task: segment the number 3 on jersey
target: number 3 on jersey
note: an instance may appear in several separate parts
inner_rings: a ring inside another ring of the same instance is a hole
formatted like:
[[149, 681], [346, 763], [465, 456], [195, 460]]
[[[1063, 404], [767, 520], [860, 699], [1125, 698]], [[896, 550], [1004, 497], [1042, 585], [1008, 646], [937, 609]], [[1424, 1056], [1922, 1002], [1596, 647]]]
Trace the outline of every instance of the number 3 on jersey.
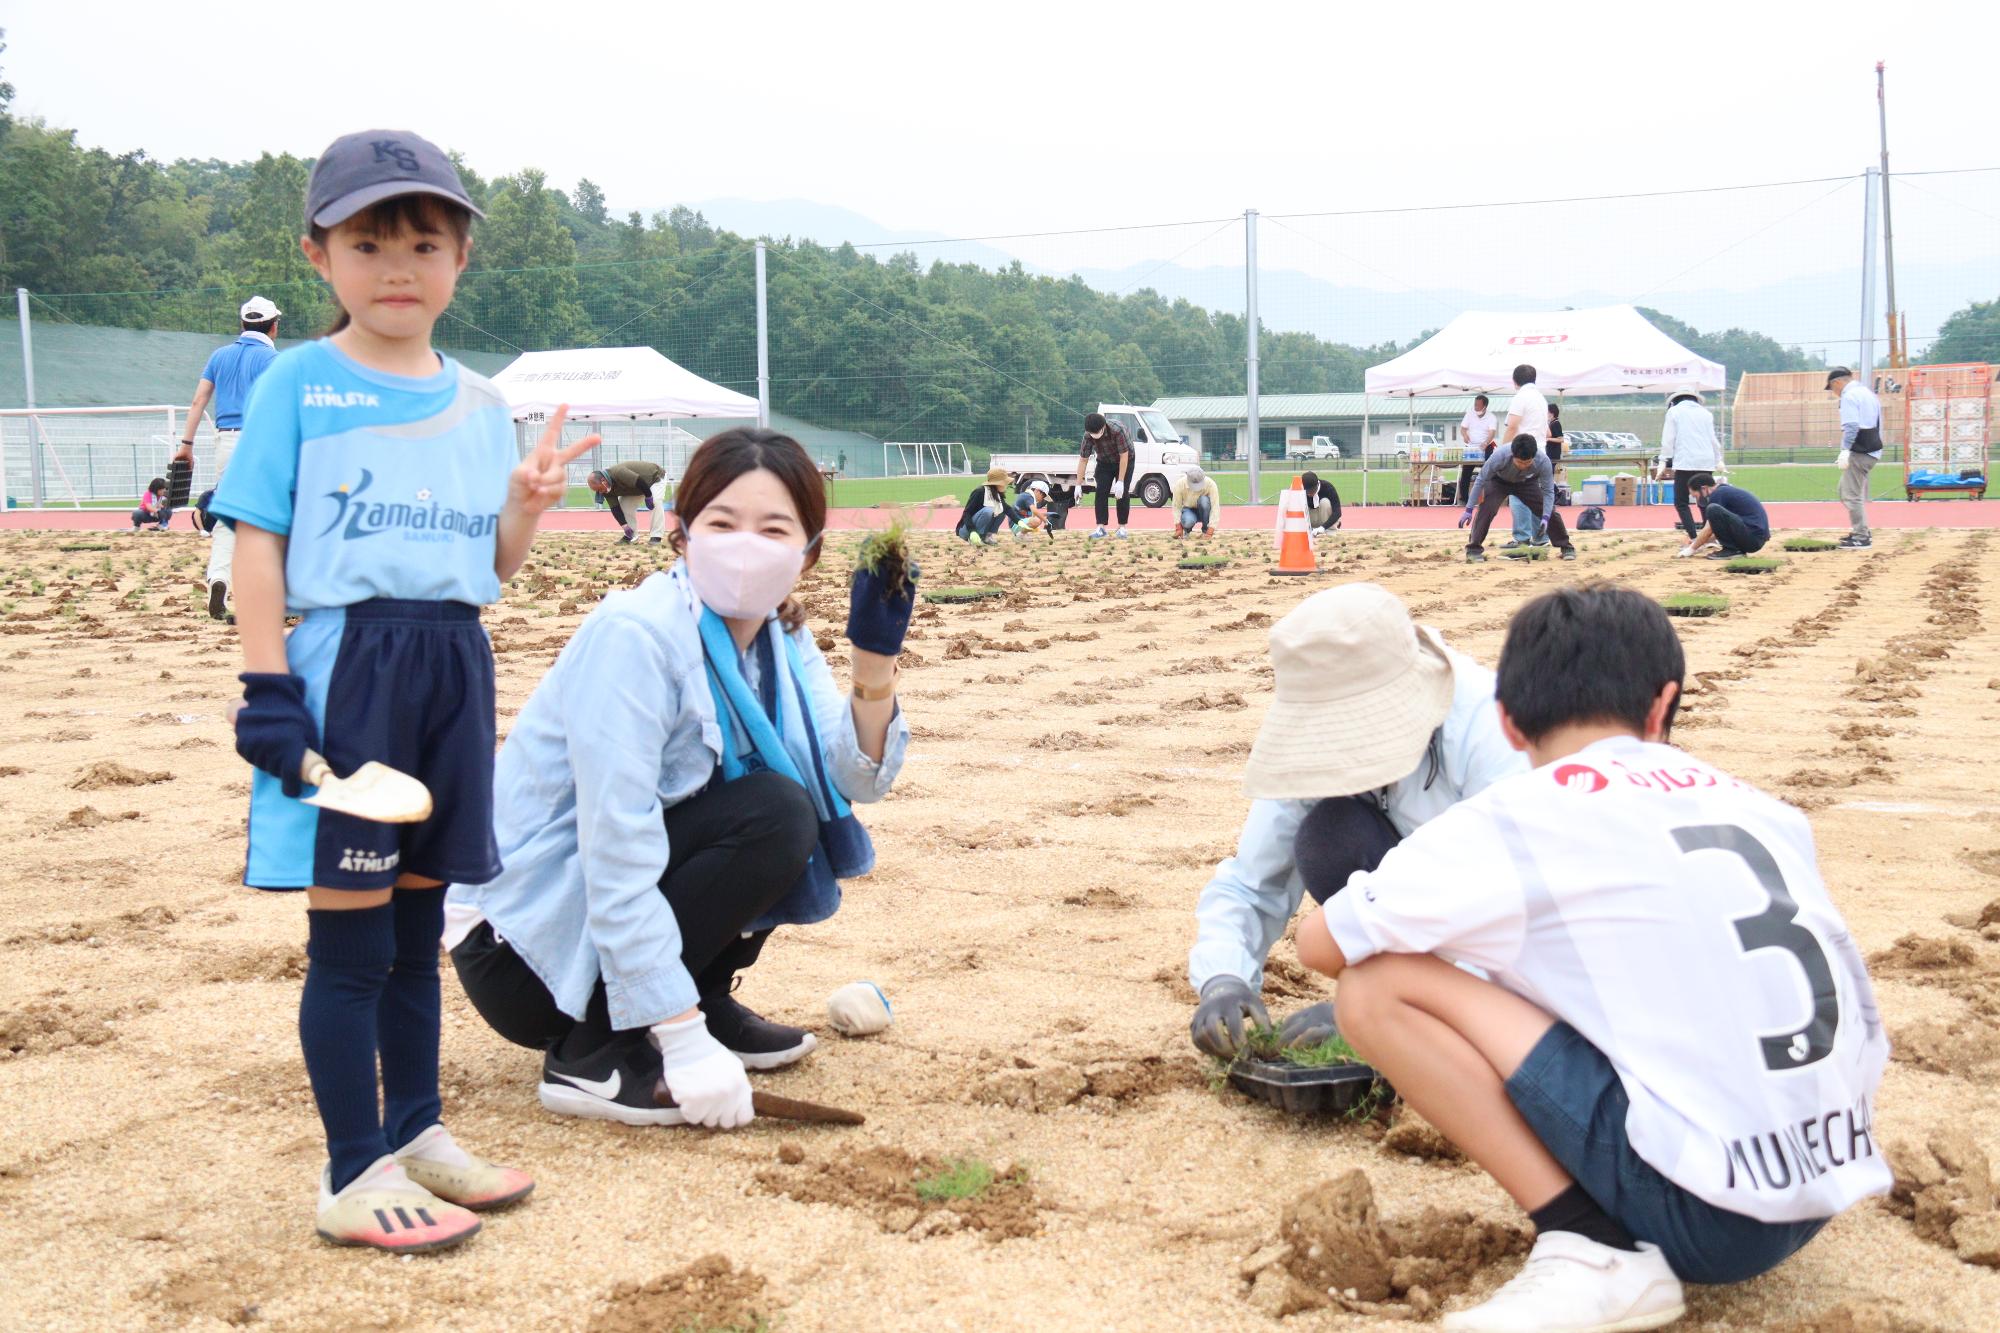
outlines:
[[1744, 953], [1778, 948], [1792, 955], [1804, 973], [1812, 999], [1812, 1019], [1803, 1029], [1759, 1038], [1766, 1067], [1774, 1072], [1804, 1068], [1832, 1054], [1841, 1008], [1833, 970], [1816, 936], [1795, 920], [1799, 906], [1791, 896], [1775, 858], [1761, 841], [1744, 829], [1731, 825], [1700, 825], [1673, 829], [1673, 836], [1684, 853], [1706, 850], [1722, 851], [1740, 858], [1751, 870], [1768, 899], [1763, 911], [1733, 921]]

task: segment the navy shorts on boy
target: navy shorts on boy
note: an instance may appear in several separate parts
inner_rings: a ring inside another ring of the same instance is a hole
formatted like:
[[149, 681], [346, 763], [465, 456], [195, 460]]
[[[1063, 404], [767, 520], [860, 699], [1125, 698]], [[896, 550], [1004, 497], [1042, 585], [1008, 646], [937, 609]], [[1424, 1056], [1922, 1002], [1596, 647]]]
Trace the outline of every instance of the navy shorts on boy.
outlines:
[[263, 888], [387, 888], [404, 872], [450, 882], [479, 883], [499, 873], [491, 819], [494, 724], [493, 666], [477, 608], [500, 595], [494, 564], [498, 518], [518, 453], [505, 400], [489, 382], [446, 358], [431, 377], [403, 377], [363, 367], [326, 340], [282, 352], [253, 388], [242, 437], [212, 504], [214, 514], [286, 537], [286, 609], [304, 618], [286, 639], [289, 669], [306, 680], [308, 704], [321, 729], [320, 751], [338, 774], [375, 759], [418, 776], [433, 792], [434, 814], [421, 824], [392, 826], [353, 820], [284, 796], [278, 780], [260, 771], [253, 776], [247, 884]]

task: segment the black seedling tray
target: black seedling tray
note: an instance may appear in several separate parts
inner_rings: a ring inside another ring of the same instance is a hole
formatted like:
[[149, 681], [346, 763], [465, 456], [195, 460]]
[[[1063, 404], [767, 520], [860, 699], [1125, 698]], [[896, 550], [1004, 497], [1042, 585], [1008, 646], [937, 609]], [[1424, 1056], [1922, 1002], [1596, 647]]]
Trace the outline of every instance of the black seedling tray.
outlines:
[[1177, 568], [1187, 570], [1221, 569], [1228, 566], [1229, 562], [1226, 558], [1221, 559], [1209, 558], [1195, 558], [1182, 560], [1177, 563]]
[[1379, 1086], [1384, 1099], [1394, 1098], [1394, 1091], [1373, 1067], [1361, 1063], [1315, 1067], [1300, 1066], [1286, 1062], [1244, 1058], [1231, 1067], [1228, 1080], [1238, 1090], [1294, 1115], [1350, 1112]]

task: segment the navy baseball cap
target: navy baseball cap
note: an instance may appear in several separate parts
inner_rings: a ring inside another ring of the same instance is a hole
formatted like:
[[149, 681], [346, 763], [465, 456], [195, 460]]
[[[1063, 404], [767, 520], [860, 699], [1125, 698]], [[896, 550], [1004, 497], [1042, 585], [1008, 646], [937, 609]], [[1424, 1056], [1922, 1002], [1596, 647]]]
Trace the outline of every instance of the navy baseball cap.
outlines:
[[422, 137], [406, 131], [379, 129], [351, 133], [336, 140], [318, 156], [307, 187], [305, 215], [307, 227], [333, 227], [382, 200], [409, 194], [428, 194], [449, 200], [482, 219], [485, 214], [468, 198], [454, 165], [441, 149]]

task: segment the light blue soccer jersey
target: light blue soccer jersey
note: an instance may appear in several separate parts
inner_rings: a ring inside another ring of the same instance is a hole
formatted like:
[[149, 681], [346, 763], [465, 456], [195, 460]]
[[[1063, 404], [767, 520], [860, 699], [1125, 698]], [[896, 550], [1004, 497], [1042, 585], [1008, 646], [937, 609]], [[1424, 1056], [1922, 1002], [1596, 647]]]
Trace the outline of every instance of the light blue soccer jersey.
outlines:
[[498, 518], [518, 456], [510, 413], [501, 394], [489, 381], [446, 357], [438, 374], [418, 379], [363, 367], [325, 339], [281, 352], [253, 388], [241, 438], [211, 505], [212, 512], [289, 538], [285, 572], [288, 609], [295, 612], [346, 606], [376, 597], [490, 603], [501, 593], [494, 565]]
[[205, 365], [202, 378], [214, 385], [213, 412], [217, 429], [223, 431], [241, 430], [248, 397], [256, 381], [277, 357], [273, 342], [267, 334], [245, 330], [235, 342], [213, 352]]

